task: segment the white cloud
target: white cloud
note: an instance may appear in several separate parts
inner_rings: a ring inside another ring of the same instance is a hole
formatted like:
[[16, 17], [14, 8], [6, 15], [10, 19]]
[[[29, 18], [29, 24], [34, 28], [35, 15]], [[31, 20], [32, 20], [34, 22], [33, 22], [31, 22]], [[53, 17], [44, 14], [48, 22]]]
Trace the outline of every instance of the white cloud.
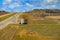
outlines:
[[11, 2], [13, 0], [4, 0], [3, 2], [3, 6], [4, 5]]
[[15, 6], [14, 5], [10, 5], [9, 8], [15, 8]]
[[51, 9], [52, 8], [56, 8], [57, 7], [56, 3], [60, 0], [44, 0], [42, 4], [41, 2], [41, 6], [45, 8]]
[[3, 5], [7, 3], [5, 2], [3, 2]]
[[52, 0], [45, 0], [48, 2], [52, 2]]
[[34, 5], [27, 3], [25, 4], [28, 6], [34, 6]]
[[2, 7], [1, 10], [6, 10], [6, 7]]
[[57, 0], [44, 0], [47, 2], [55, 2], [55, 3], [59, 1]]
[[14, 6], [19, 7], [20, 5], [21, 4], [14, 2], [16, 3], [13, 3]]
[[57, 5], [53, 5], [51, 6], [55, 8], [56, 6]]
[[57, 8], [57, 6], [55, 5], [48, 5], [44, 7], [48, 9], [54, 8]]
[[7, 2], [11, 2], [13, 0], [4, 0]]
[[1, 10], [5, 10], [5, 8], [1, 8]]
[[12, 3], [14, 4], [10, 4], [9, 7], [10, 8], [20, 7], [19, 6], [21, 5], [18, 3]]

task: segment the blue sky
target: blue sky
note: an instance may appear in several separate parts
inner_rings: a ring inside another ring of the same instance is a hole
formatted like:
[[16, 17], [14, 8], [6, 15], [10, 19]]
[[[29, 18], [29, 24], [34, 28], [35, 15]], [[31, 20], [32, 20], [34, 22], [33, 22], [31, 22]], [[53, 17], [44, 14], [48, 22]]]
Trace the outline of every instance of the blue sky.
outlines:
[[60, 9], [60, 0], [0, 0], [0, 10], [3, 10], [11, 12], [18, 12], [29, 11], [35, 9]]

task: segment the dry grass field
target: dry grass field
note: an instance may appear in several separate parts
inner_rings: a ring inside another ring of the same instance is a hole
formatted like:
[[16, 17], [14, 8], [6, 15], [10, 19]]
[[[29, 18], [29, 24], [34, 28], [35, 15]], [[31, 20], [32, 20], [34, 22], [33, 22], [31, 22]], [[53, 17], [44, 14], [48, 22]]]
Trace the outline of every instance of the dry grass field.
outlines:
[[[16, 25], [22, 27], [22, 30], [19, 30], [17, 34], [16, 32], [16, 35], [15, 35], [13, 40], [60, 40], [60, 25], [57, 21], [53, 21], [56, 19], [52, 19], [46, 18], [48, 19], [44, 18], [37, 18], [30, 15], [28, 15], [27, 19], [28, 17], [28, 24], [24, 24], [22, 25], [18, 24]], [[25, 13], [25, 15], [26, 15], [26, 14]], [[19, 16], [19, 18], [20, 18], [20, 17]]]
[[56, 19], [60, 19], [60, 16], [46, 16], [45, 18]]
[[37, 24], [39, 25], [35, 24], [25, 24], [27, 25], [23, 24], [25, 25], [15, 24], [11, 24], [14, 25], [16, 27], [18, 27], [18, 30], [14, 36], [12, 40], [60, 40], [60, 25], [56, 24], [58, 25], [50, 24], [52, 25], [48, 24], [43, 24], [45, 25], [39, 24], [41, 25]]
[[[17, 29], [17, 31], [15, 32], [15, 34], [14, 34], [13, 38], [11, 40], [60, 40], [60, 24], [57, 21], [54, 21], [54, 19], [45, 19], [45, 18], [38, 18], [30, 15], [30, 14], [27, 15], [27, 14], [23, 14], [22, 16], [19, 17], [18, 22], [20, 19], [23, 16], [23, 18], [25, 18], [25, 15], [28, 20], [28, 24], [11, 24], [7, 26], [5, 29], [2, 29], [6, 31], [7, 30], [9, 31], [8, 29], [11, 29], [10, 31], [14, 32], [14, 30], [16, 30]], [[0, 31], [0, 35], [2, 35], [2, 33], [4, 33], [3, 31]], [[13, 29], [15, 29], [13, 30]], [[23, 15], [24, 15], [24, 16]], [[13, 30], [13, 31], [12, 30]], [[9, 33], [10, 34], [10, 33]], [[7, 36], [7, 35], [6, 36]], [[5, 36], [4, 36], [5, 37]]]

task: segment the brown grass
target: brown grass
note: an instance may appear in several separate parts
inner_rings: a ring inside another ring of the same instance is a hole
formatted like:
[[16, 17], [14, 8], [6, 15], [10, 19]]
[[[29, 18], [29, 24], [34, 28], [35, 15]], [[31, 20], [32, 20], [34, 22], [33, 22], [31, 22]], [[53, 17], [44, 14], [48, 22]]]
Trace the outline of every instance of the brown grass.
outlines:
[[[55, 37], [53, 36], [49, 36], [39, 35], [39, 34], [35, 32], [31, 32], [25, 29], [21, 31], [20, 31], [18, 35], [20, 35], [21, 38], [27, 38], [25, 37], [30, 38], [28, 39], [30, 40], [30, 39], [33, 40], [33, 38], [37, 40], [55, 40]], [[29, 37], [27, 37], [27, 36], [28, 36]]]
[[60, 19], [60, 16], [46, 16], [45, 18], [56, 19]]

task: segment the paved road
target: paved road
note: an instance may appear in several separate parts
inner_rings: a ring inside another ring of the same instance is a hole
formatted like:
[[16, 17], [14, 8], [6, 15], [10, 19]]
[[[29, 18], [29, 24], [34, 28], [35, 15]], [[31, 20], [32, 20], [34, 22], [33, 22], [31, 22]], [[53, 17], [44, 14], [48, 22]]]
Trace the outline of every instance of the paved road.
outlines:
[[23, 13], [17, 13], [17, 14], [1, 22], [0, 23], [0, 29], [4, 28], [6, 26], [11, 23], [17, 23], [17, 20], [19, 19], [17, 19], [19, 16], [20, 15]]
[[[18, 28], [14, 26], [15, 27], [11, 26], [13, 27], [9, 26], [8, 27], [4, 27], [0, 32], [0, 40], [12, 40], [14, 36], [18, 30]], [[11, 21], [16, 23], [17, 17], [22, 14], [19, 13], [17, 14], [6, 21], [4, 21], [2, 25], [7, 24], [4, 22], [8, 22]]]

